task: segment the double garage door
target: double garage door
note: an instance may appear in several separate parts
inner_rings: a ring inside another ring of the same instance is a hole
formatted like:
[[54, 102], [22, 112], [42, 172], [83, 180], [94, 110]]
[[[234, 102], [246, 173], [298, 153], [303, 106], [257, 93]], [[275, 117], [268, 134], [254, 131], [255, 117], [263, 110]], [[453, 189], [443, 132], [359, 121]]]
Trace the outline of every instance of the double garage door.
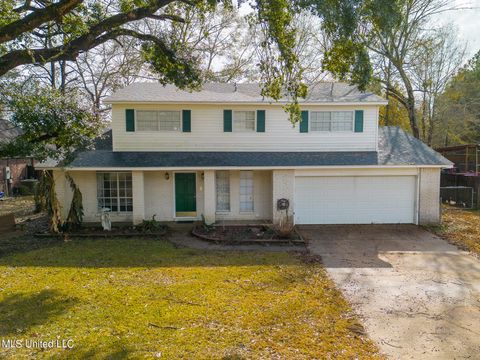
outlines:
[[295, 177], [295, 220], [297, 224], [359, 224], [382, 223], [415, 223], [416, 176], [360, 176], [324, 177], [308, 176], [308, 177]]

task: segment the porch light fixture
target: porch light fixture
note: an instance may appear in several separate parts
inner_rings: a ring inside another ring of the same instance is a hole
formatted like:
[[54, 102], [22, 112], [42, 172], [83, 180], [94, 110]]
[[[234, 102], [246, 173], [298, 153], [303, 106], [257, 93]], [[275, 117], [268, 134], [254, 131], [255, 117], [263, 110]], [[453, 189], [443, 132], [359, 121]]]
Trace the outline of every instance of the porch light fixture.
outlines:
[[168, 172], [165, 172], [164, 176], [165, 178], [165, 180], [169, 180], [170, 178], [170, 176]]
[[204, 180], [204, 172], [202, 172], [201, 175], [201, 179]]

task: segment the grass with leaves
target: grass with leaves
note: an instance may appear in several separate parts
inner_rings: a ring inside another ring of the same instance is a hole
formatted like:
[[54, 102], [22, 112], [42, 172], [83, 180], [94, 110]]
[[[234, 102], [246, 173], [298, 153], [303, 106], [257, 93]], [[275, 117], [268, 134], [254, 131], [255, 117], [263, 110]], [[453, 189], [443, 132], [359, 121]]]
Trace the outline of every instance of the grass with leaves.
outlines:
[[19, 196], [17, 197], [7, 197], [1, 200], [0, 201], [0, 216], [12, 213], [17, 217], [29, 215], [33, 213], [35, 209], [34, 196]]
[[476, 210], [465, 210], [446, 206], [443, 207], [442, 220], [442, 225], [434, 229], [437, 233], [452, 243], [463, 249], [467, 250], [480, 255], [480, 211]]
[[374, 344], [364, 335], [349, 306], [319, 263], [306, 262], [296, 255], [287, 253], [259, 252], [211, 251], [176, 248], [164, 240], [73, 240], [47, 248], [0, 257], [0, 338], [47, 340], [56, 339], [73, 339], [74, 348], [69, 350], [55, 349], [14, 349], [0, 348], [0, 358], [38, 358], [81, 359], [87, 358], [238, 359], [244, 358], [329, 359], [375, 358], [380, 357]]

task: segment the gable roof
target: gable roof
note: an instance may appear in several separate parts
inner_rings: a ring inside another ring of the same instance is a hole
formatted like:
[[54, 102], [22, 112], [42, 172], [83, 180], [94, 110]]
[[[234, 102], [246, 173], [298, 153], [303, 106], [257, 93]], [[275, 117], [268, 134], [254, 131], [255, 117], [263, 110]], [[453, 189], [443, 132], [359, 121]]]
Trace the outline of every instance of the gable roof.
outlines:
[[[203, 103], [264, 104], [277, 103], [272, 99], [262, 97], [259, 83], [241, 83], [237, 84], [225, 83], [205, 83], [201, 91], [194, 91], [180, 90], [173, 85], [163, 85], [157, 82], [145, 82], [143, 83], [134, 83], [124, 88], [117, 91], [105, 100], [106, 103], [138, 102], [145, 103]], [[380, 105], [387, 103], [384, 99], [370, 92], [362, 92], [355, 86], [339, 82], [321, 82], [310, 86], [306, 99], [299, 99], [300, 103], [312, 104], [325, 103], [370, 103]], [[277, 102], [281, 104], [287, 103], [289, 99], [285, 97]]]
[[379, 132], [379, 147], [378, 152], [373, 151], [327, 152], [194, 152], [178, 151], [166, 152], [112, 151], [111, 142], [111, 131], [105, 133], [101, 140], [96, 141], [96, 150], [87, 151], [79, 153], [72, 163], [68, 164], [69, 168], [97, 169], [160, 168], [195, 168], [210, 167], [214, 168], [231, 167], [298, 167], [307, 166], [311, 167], [334, 166], [429, 166], [450, 167], [452, 163], [422, 142], [398, 127], [380, 127]]

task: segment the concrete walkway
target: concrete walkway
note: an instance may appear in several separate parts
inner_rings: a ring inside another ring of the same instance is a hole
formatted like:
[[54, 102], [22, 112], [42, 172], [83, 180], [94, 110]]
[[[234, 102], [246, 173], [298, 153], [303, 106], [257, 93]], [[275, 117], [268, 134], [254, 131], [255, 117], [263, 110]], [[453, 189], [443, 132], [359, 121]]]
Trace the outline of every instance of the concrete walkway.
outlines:
[[327, 226], [303, 227], [299, 230], [310, 241], [309, 248], [312, 252], [321, 256], [328, 273], [352, 304], [363, 322], [368, 333], [386, 355], [393, 359], [480, 359], [480, 261], [421, 228], [411, 225], [366, 225], [362, 226]]

